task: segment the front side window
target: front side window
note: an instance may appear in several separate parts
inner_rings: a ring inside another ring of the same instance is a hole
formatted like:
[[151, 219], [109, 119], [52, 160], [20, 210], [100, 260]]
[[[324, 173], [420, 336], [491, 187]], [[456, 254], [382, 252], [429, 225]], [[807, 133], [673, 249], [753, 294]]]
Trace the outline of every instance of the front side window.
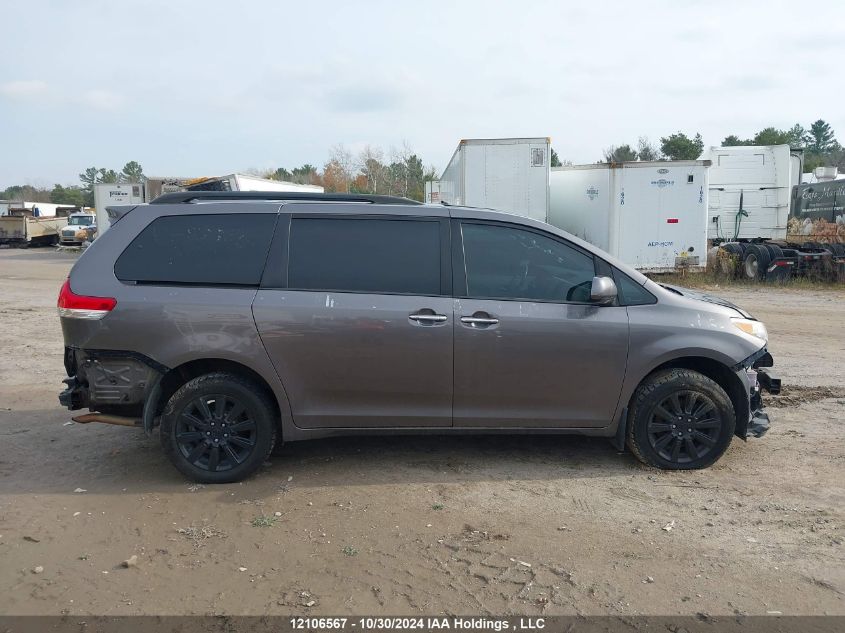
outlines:
[[588, 302], [595, 270], [593, 257], [559, 241], [532, 231], [507, 226], [463, 223], [462, 230], [468, 297], [477, 298], [516, 299], [555, 302]]
[[428, 295], [439, 295], [441, 290], [440, 222], [435, 220], [375, 219], [366, 218], [294, 218], [291, 222], [289, 249], [288, 287], [293, 289], [372, 293]]
[[114, 268], [116, 277], [122, 281], [153, 284], [162, 283], [201, 285], [239, 285], [258, 286], [277, 219], [276, 214], [228, 214], [163, 216], [156, 219], [141, 232], [118, 258]]
[[617, 269], [614, 274], [618, 288], [620, 304], [632, 306], [653, 304], [657, 302], [656, 298], [641, 285]]

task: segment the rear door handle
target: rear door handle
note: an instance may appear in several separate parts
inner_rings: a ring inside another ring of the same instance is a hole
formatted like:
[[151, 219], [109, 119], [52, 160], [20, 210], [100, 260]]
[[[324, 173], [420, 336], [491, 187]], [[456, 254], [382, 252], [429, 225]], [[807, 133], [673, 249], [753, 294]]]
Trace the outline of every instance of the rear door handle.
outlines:
[[486, 325], [494, 325], [499, 323], [499, 319], [490, 317], [490, 318], [464, 316], [459, 320], [463, 323], [475, 326]]
[[408, 318], [413, 321], [426, 325], [445, 322], [447, 320], [447, 316], [442, 314], [418, 312], [410, 314]]

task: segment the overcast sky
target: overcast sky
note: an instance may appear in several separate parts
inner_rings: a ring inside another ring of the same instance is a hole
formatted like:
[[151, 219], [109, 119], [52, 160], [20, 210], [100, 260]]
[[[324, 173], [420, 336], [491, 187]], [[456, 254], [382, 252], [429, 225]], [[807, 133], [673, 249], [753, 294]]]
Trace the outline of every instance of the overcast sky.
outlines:
[[730, 132], [747, 137], [768, 124], [783, 128], [824, 118], [845, 143], [845, 83], [839, 70], [845, 57], [845, 2], [820, 3], [812, 13], [793, 1], [542, 2], [538, 0], [506, 2], [302, 1], [4, 0], [0, 5], [0, 188], [15, 184], [75, 184], [86, 165], [119, 169], [129, 160], [139, 160], [148, 175], [197, 176], [311, 163], [322, 166], [332, 146], [341, 143], [355, 152], [368, 143], [389, 148], [407, 141], [426, 163], [443, 170], [460, 138], [549, 135], [561, 158], [579, 163], [600, 160], [603, 148], [649, 137], [654, 141], [674, 131], [701, 132], [706, 144], [717, 144]]

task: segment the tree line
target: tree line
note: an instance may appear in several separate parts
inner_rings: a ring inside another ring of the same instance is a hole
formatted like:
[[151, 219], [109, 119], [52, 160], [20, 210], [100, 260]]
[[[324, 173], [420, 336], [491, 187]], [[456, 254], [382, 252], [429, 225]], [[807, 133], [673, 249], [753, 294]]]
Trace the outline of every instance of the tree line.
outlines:
[[16, 185], [8, 187], [5, 191], [0, 191], [0, 199], [17, 201], [40, 202], [82, 207], [94, 207], [94, 185], [102, 183], [143, 183], [145, 179], [142, 166], [136, 161], [128, 161], [120, 172], [106, 168], [89, 167], [79, 174], [80, 184], [65, 186], [56, 183], [52, 189], [35, 187], [31, 185]]
[[[382, 194], [401, 196], [421, 201], [424, 197], [425, 182], [439, 178], [434, 166], [425, 166], [422, 159], [406, 142], [400, 147], [387, 150], [369, 145], [355, 154], [342, 145], [331, 147], [328, 161], [320, 168], [308, 163], [290, 169], [283, 167], [266, 170], [247, 170], [252, 174], [275, 180], [322, 186], [326, 192]], [[829, 123], [819, 119], [806, 128], [797, 123], [787, 130], [767, 126], [747, 139], [732, 133], [723, 139], [721, 146], [765, 145], [788, 144], [794, 148], [804, 148], [806, 172], [823, 165], [839, 167], [845, 173], [845, 150], [837, 140]], [[146, 179], [141, 165], [135, 160], [126, 163], [120, 171], [108, 168], [89, 167], [79, 174], [79, 184], [65, 186], [58, 183], [51, 189], [25, 185], [14, 185], [0, 192], [0, 199], [55, 203], [76, 206], [94, 206], [93, 186], [102, 183], [142, 183]], [[700, 133], [691, 136], [679, 131], [660, 138], [658, 145], [651, 143], [647, 137], [640, 136], [635, 144], [625, 143], [604, 149], [601, 162], [672, 160], [696, 160], [703, 153], [704, 143]], [[571, 161], [561, 160], [556, 150], [551, 149], [550, 166], [572, 165]]]
[[[845, 152], [835, 137], [834, 132], [829, 123], [819, 119], [806, 128], [798, 123], [787, 130], [770, 127], [763, 128], [751, 137], [744, 139], [734, 133], [726, 136], [721, 143], [722, 147], [737, 146], [788, 144], [795, 149], [803, 149], [805, 157], [805, 171], [810, 171], [819, 166], [836, 166], [845, 172]], [[699, 132], [691, 137], [680, 131], [661, 138], [659, 147], [650, 143], [647, 137], [640, 137], [635, 146], [628, 144], [614, 145], [604, 150], [601, 162], [649, 161], [660, 160], [694, 160], [700, 157], [704, 148], [704, 142]], [[554, 167], [555, 156], [553, 153], [552, 162]]]
[[309, 163], [292, 169], [281, 168], [253, 173], [270, 179], [323, 186], [326, 192], [341, 193], [359, 193], [401, 196], [420, 201], [424, 198], [425, 182], [439, 177], [434, 166], [425, 167], [422, 160], [406, 142], [399, 149], [393, 148], [386, 152], [380, 147], [367, 145], [355, 155], [341, 144], [331, 148], [329, 159], [320, 170]]

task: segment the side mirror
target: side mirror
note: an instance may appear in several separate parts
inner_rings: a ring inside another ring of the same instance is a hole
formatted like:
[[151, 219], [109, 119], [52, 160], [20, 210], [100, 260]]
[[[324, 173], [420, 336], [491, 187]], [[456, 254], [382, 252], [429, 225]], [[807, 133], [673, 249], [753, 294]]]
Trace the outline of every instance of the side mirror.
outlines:
[[616, 300], [618, 293], [617, 287], [614, 282], [610, 277], [602, 276], [594, 276], [592, 281], [590, 297], [590, 301], [598, 305], [603, 306], [612, 305]]

